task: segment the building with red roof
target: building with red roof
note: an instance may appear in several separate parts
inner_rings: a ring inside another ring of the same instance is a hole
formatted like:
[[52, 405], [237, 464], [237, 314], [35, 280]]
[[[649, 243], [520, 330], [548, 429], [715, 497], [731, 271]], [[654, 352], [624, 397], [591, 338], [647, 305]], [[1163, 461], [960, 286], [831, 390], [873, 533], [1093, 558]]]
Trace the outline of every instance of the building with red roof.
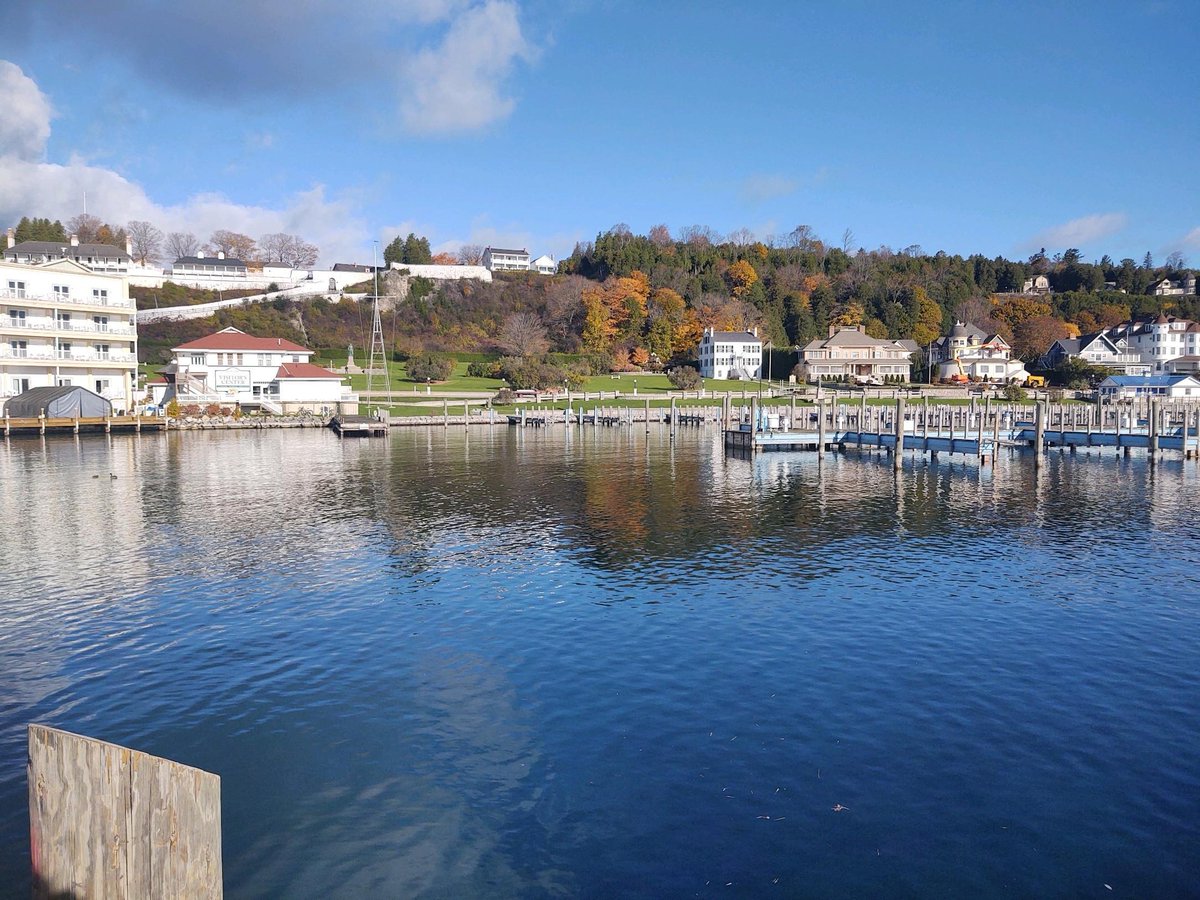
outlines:
[[151, 382], [147, 386], [155, 403], [165, 404], [175, 400], [182, 405], [216, 405], [277, 414], [286, 414], [307, 411], [326, 415], [357, 412], [358, 397], [351, 392], [343, 376], [312, 363], [313, 351], [286, 339], [254, 336], [228, 326], [219, 332], [173, 347], [173, 361], [162, 370], [163, 382]]

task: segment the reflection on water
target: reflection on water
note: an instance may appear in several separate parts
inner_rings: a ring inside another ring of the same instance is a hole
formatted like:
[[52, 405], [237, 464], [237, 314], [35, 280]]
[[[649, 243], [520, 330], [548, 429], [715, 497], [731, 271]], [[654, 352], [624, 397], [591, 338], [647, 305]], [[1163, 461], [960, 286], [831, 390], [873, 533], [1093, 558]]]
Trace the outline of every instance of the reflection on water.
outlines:
[[207, 768], [223, 776], [225, 867], [229, 895], [629, 896], [781, 890], [788, 894], [1078, 894], [1113, 888], [1145, 896], [1187, 893], [1199, 844], [1198, 587], [1194, 528], [1199, 466], [1168, 457], [1156, 467], [1110, 454], [1051, 455], [1039, 472], [1022, 456], [1001, 456], [993, 470], [956, 457], [909, 460], [898, 476], [881, 454], [768, 454], [746, 461], [726, 458], [715, 433], [627, 429], [462, 431], [431, 428], [397, 432], [385, 441], [340, 441], [325, 432], [187, 434], [13, 440], [0, 448], [0, 884], [27, 884], [23, 726], [39, 720]]

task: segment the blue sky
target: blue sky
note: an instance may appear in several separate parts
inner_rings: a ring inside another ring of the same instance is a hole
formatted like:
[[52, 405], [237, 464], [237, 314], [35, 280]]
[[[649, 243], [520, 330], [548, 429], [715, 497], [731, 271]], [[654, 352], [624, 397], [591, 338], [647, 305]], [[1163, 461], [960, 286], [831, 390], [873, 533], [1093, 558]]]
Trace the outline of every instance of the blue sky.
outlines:
[[66, 0], [7, 16], [0, 47], [0, 223], [26, 214], [68, 218], [83, 208], [115, 223], [141, 218], [204, 238], [215, 229], [297, 233], [322, 247], [322, 261], [370, 261], [372, 241], [415, 230], [448, 251], [464, 243], [519, 245], [558, 256], [620, 221], [643, 233], [656, 223], [750, 229], [762, 238], [808, 224], [833, 245], [851, 228], [855, 245], [1012, 255], [1079, 247], [1087, 259], [1181, 252], [1200, 264], [1200, 65], [1191, 35], [1198, 18], [1194, 0], [1106, 3], [637, 3], [618, 0], [304, 0], [212, 0], [204, 4], [111, 0], [101, 5]]

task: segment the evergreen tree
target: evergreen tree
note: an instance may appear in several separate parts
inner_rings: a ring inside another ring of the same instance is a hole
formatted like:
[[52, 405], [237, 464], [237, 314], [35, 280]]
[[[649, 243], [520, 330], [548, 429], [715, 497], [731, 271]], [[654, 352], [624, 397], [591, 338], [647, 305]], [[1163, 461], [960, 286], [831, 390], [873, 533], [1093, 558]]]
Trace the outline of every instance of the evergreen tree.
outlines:
[[401, 263], [405, 262], [404, 247], [404, 241], [397, 235], [386, 247], [383, 254], [385, 265], [389, 265], [393, 263]]

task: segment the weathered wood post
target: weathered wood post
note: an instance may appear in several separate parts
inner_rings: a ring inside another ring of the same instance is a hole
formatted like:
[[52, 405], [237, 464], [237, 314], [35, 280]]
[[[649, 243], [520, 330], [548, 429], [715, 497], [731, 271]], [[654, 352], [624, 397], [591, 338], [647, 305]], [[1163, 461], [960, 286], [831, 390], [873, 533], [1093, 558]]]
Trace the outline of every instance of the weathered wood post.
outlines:
[[1044, 448], [1045, 432], [1046, 402], [1040, 400], [1036, 402], [1035, 413], [1035, 438], [1034, 442], [1035, 460], [1035, 466], [1040, 466], [1042, 463], [1042, 456]]
[[449, 421], [448, 420], [448, 399], [443, 398], [443, 424], [445, 428], [448, 428]]
[[109, 743], [34, 724], [28, 730], [28, 780], [33, 897], [40, 898], [78, 897], [135, 900], [146, 898], [222, 898], [220, 779], [214, 774]]
[[1148, 402], [1148, 451], [1151, 464], [1156, 463], [1159, 450], [1159, 436], [1161, 417], [1160, 401], [1156, 398], [1150, 398]]
[[896, 400], [895, 445], [895, 452], [893, 458], [893, 464], [894, 470], [899, 471], [902, 466], [902, 459], [904, 447], [905, 406], [906, 402], [904, 398], [898, 396]]
[[677, 422], [676, 401], [676, 397], [671, 397], [670, 416], [670, 436], [671, 440], [674, 440]]
[[817, 448], [818, 458], [823, 458], [825, 450], [826, 437], [825, 408], [824, 398], [818, 400], [818, 435]]
[[645, 433], [649, 435], [650, 429], [650, 399], [647, 397], [645, 401]]

